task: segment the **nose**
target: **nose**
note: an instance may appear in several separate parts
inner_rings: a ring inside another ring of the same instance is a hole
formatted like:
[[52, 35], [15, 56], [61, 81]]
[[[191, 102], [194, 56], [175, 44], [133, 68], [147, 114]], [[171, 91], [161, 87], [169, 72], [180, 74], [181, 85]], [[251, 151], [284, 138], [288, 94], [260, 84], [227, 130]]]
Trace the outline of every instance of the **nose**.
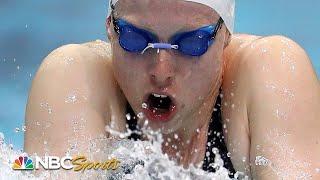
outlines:
[[152, 66], [149, 72], [149, 76], [150, 78], [151, 84], [157, 88], [161, 88], [160, 89], [168, 87], [172, 84], [175, 78], [176, 64], [176, 63], [172, 56], [169, 52], [171, 50], [159, 50], [159, 53], [156, 54], [155, 61], [153, 61]]

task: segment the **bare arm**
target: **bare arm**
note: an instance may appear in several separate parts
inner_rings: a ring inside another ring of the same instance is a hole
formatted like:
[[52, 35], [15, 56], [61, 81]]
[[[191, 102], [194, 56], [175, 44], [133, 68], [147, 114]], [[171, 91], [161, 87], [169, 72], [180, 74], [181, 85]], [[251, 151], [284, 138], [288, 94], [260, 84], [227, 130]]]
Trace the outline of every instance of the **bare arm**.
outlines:
[[[116, 120], [124, 117], [119, 117], [121, 113], [123, 105], [119, 101], [116, 83], [115, 83], [108, 59], [102, 57], [90, 50], [88, 47], [74, 44], [61, 47], [50, 54], [42, 63], [33, 81], [29, 96], [26, 112], [26, 126], [27, 130], [25, 136], [25, 151], [29, 153], [36, 153], [43, 156], [46, 152], [51, 155], [64, 155], [68, 150], [71, 154], [77, 152], [86, 153], [90, 147], [90, 143], [93, 139], [101, 137], [102, 135], [107, 136], [105, 129], [106, 125], [110, 124], [112, 115]], [[101, 148], [103, 144], [96, 144], [96, 148]], [[122, 123], [119, 122], [119, 131]]]
[[[235, 103], [242, 102], [244, 106], [240, 111], [236, 108], [232, 109], [231, 107], [225, 108], [224, 116], [230, 116], [236, 122], [228, 127], [232, 133], [239, 132], [239, 136], [233, 136], [227, 135], [230, 143], [231, 139], [242, 143], [238, 145], [240, 153], [234, 155], [233, 160], [238, 168], [245, 169], [247, 173], [251, 171], [252, 177], [258, 179], [283, 179], [308, 178], [318, 179], [320, 174], [316, 171], [320, 166], [320, 147], [319, 143], [320, 139], [319, 131], [320, 127], [320, 93], [319, 82], [313, 69], [309, 59], [304, 50], [291, 40], [280, 36], [271, 36], [254, 41], [244, 49], [238, 57], [240, 62], [238, 68], [241, 73], [241, 78], [246, 80], [235, 85], [236, 93], [240, 93], [246, 99], [241, 99], [235, 95], [235, 97], [227, 96], [226, 102]], [[247, 126], [246, 124], [245, 116], [247, 116]], [[243, 156], [247, 161], [242, 161]], [[236, 144], [232, 145], [236, 148]]]

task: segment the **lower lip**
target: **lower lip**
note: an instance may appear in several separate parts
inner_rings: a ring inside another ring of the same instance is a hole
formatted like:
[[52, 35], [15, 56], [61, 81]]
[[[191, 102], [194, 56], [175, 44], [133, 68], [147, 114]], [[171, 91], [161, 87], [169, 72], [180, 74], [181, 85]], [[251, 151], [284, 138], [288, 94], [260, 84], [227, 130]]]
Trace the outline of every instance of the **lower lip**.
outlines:
[[162, 113], [157, 113], [157, 111], [154, 112], [153, 109], [149, 108], [146, 108], [143, 110], [145, 114], [148, 119], [149, 120], [153, 121], [166, 122], [170, 121], [175, 114], [176, 112], [176, 107], [175, 105], [171, 105], [171, 106], [168, 112]]

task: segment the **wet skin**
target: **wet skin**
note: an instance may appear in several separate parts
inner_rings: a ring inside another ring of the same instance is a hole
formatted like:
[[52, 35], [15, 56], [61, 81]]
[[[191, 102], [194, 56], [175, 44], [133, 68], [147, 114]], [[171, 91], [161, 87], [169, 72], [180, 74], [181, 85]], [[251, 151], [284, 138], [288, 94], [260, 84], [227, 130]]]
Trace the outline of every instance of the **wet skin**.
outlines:
[[[144, 95], [150, 91], [166, 89], [167, 93], [174, 94], [177, 102], [177, 114], [167, 123], [149, 122], [149, 126], [154, 129], [161, 129], [166, 139], [172, 139], [168, 146], [163, 146], [164, 152], [184, 165], [200, 163], [204, 156], [208, 124], [220, 85], [223, 91], [222, 106], [223, 119], [225, 126], [224, 135], [235, 169], [255, 178], [264, 179], [278, 177], [290, 179], [304, 173], [317, 177], [316, 167], [320, 167], [319, 123], [320, 91], [319, 83], [308, 57], [302, 48], [290, 39], [282, 36], [261, 37], [243, 34], [232, 35], [229, 45], [225, 26], [219, 31], [215, 43], [206, 54], [198, 59], [190, 59], [173, 51], [161, 50], [159, 54], [151, 51], [141, 57], [124, 51], [119, 45], [110, 20], [108, 26], [108, 34], [111, 44], [100, 42], [91, 42], [79, 45], [66, 45], [52, 52], [42, 63], [35, 77], [31, 88], [26, 111], [26, 123], [25, 152], [43, 154], [45, 147], [56, 154], [63, 154], [70, 144], [64, 139], [83, 135], [97, 138], [101, 134], [109, 135], [105, 132], [105, 125], [111, 125], [119, 131], [125, 131], [125, 107], [127, 100], [136, 113], [141, 112]], [[159, 4], [149, 7], [160, 16], [169, 14], [178, 6], [181, 14], [174, 19], [162, 18], [154, 18], [149, 14], [131, 12], [129, 8], [120, 10], [128, 21], [153, 30], [165, 43], [171, 35], [180, 30], [182, 24], [186, 25], [184, 31], [217, 21], [218, 15], [210, 9], [185, 3], [173, 3], [164, 12]], [[255, 161], [257, 156], [263, 156], [273, 163], [269, 166], [256, 166]], [[73, 119], [82, 123], [84, 127], [75, 134], [72, 127], [72, 122], [66, 119]], [[45, 101], [53, 112], [49, 113], [39, 105]], [[35, 122], [46, 123], [50, 121], [51, 127], [44, 130], [44, 126], [37, 126]], [[67, 101], [71, 94], [76, 94], [77, 101]], [[88, 144], [84, 141], [78, 150], [85, 149]], [[202, 9], [201, 13], [192, 14], [197, 8]], [[178, 150], [183, 158], [175, 157]], [[144, 118], [138, 122], [144, 124]], [[170, 148], [173, 143], [177, 148]], [[150, 78], [156, 76], [156, 81]], [[178, 139], [173, 138], [176, 133]]]

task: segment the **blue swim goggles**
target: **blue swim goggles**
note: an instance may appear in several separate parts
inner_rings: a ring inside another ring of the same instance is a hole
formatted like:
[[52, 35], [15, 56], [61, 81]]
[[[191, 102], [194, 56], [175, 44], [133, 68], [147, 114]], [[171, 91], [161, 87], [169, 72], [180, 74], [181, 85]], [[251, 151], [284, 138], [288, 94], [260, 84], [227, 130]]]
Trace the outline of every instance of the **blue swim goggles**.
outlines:
[[148, 48], [158, 49], [158, 54], [160, 49], [173, 49], [177, 50], [186, 55], [195, 56], [200, 56], [206, 53], [209, 47], [214, 41], [216, 35], [218, 31], [221, 27], [223, 22], [222, 18], [219, 19], [217, 23], [207, 26], [188, 32], [179, 33], [170, 38], [170, 43], [159, 43], [158, 37], [151, 32], [143, 29], [138, 28], [122, 19], [118, 19], [116, 20], [112, 13], [112, 19], [114, 26], [115, 31], [119, 36], [119, 43], [122, 48], [128, 52], [139, 53], [143, 54]]

